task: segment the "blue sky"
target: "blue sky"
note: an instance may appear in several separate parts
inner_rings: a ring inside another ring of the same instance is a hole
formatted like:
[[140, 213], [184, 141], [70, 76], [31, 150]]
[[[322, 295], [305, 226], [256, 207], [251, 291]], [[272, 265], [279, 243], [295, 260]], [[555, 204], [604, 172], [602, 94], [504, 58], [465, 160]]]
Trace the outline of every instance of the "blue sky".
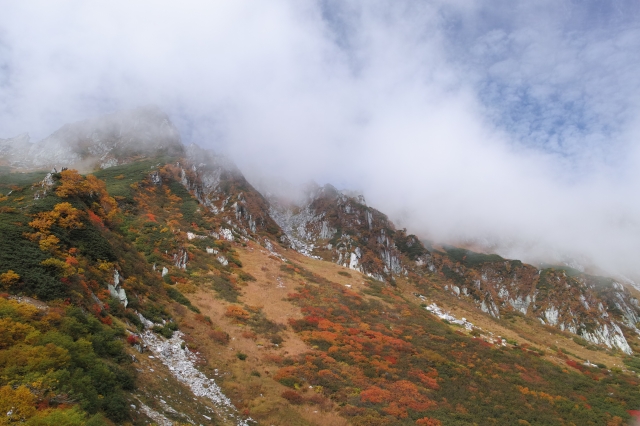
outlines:
[[69, 122], [120, 109], [155, 103], [165, 109], [180, 128], [185, 142], [196, 142], [230, 155], [254, 182], [275, 177], [299, 183], [309, 180], [362, 190], [371, 204], [387, 212], [409, 230], [436, 240], [483, 244], [507, 256], [574, 261], [615, 272], [640, 275], [635, 256], [640, 250], [640, 85], [640, 3], [632, 1], [315, 1], [274, 0], [270, 2], [114, 1], [100, 5], [77, 1], [5, 3], [0, 19], [0, 139], [28, 131], [36, 141]]

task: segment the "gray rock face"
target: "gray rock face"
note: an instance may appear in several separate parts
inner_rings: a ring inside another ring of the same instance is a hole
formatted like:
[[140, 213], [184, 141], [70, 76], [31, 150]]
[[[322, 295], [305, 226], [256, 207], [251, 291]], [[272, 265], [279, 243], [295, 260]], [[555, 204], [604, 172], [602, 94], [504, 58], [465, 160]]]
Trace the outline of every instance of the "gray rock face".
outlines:
[[116, 113], [65, 125], [48, 137], [34, 144], [29, 143], [29, 136], [25, 134], [11, 139], [0, 139], [0, 155], [8, 161], [11, 166], [32, 168], [65, 167], [95, 167], [106, 168], [126, 162], [127, 158], [148, 154], [178, 154], [184, 151], [178, 131], [165, 114], [157, 108], [146, 107]]
[[20, 167], [25, 167], [27, 162], [28, 153], [31, 146], [29, 134], [25, 133], [13, 138], [5, 139], [0, 139], [0, 157], [4, 158], [8, 163], [10, 165]]
[[[399, 251], [394, 242], [385, 233], [384, 227], [394, 228], [383, 215], [364, 204], [364, 197], [347, 191], [339, 191], [331, 185], [320, 187], [316, 185], [308, 185], [307, 190], [298, 205], [267, 193], [266, 196], [270, 203], [270, 215], [285, 233], [288, 245], [305, 256], [331, 261], [347, 268], [358, 271], [381, 281], [403, 274], [407, 271], [402, 263]], [[382, 262], [374, 264], [371, 256], [366, 256], [367, 251]]]
[[121, 304], [126, 308], [128, 304], [128, 301], [125, 290], [120, 286], [120, 276], [118, 271], [114, 270], [113, 284], [108, 284], [108, 288], [112, 297], [120, 301]]
[[246, 236], [268, 228], [278, 228], [269, 216], [268, 205], [261, 195], [249, 184], [233, 162], [226, 157], [192, 144], [185, 148], [184, 163], [179, 163], [181, 183], [186, 187], [207, 210], [223, 219], [239, 234]]
[[492, 261], [473, 266], [466, 266], [462, 263], [434, 264], [434, 257], [430, 256], [424, 260], [431, 271], [445, 271], [458, 276], [457, 284], [444, 287], [458, 297], [465, 298], [474, 303], [483, 311], [499, 319], [501, 310], [507, 313], [510, 309], [538, 319], [542, 324], [546, 324], [577, 335], [589, 342], [617, 349], [630, 355], [632, 351], [627, 339], [636, 337], [640, 332], [636, 325], [640, 316], [639, 302], [631, 293], [614, 280], [580, 274], [572, 277], [562, 270], [551, 268], [540, 270], [532, 266], [510, 261]]

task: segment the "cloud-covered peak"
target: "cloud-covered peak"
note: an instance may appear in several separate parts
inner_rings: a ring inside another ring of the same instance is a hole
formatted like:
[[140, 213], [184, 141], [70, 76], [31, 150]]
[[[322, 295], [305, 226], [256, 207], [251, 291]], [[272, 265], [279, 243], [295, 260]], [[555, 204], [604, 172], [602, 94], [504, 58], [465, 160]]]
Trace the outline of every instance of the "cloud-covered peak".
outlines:
[[592, 262], [606, 269], [639, 274], [634, 256], [640, 249], [640, 202], [636, 201], [640, 178], [640, 119], [638, 61], [640, 34], [637, 28], [639, 6], [633, 1], [464, 2], [340, 1], [297, 2], [282, 0], [266, 3], [239, 1], [225, 4], [116, 2], [106, 4], [42, 3], [37, 7], [14, 3], [3, 8], [0, 24], [0, 126], [5, 138], [28, 130], [37, 141], [64, 124], [104, 113], [154, 103], [166, 110], [187, 144], [193, 142], [226, 153], [253, 182], [269, 173], [291, 182], [313, 181], [362, 190], [369, 204], [386, 212], [413, 232], [439, 240], [485, 241], [502, 254], [535, 257], [552, 253]]

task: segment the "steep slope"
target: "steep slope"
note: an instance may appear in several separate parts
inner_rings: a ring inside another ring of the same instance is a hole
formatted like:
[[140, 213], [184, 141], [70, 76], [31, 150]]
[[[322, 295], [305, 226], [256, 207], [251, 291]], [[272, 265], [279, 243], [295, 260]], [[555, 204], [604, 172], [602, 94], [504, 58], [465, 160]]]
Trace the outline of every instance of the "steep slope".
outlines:
[[[86, 412], [94, 423], [133, 421], [146, 424], [147, 418], [196, 422], [196, 418], [216, 418], [220, 424], [247, 424], [233, 404], [211, 379], [195, 368], [201, 361], [196, 351], [185, 351], [184, 335], [178, 332], [178, 321], [190, 311], [199, 312], [174, 284], [187, 282], [187, 264], [190, 271], [219, 271], [218, 283], [232, 292], [237, 282], [250, 278], [238, 269], [240, 264], [228, 241], [241, 237], [221, 218], [208, 217], [180, 182], [179, 169], [171, 164], [160, 164], [147, 160], [105, 170], [86, 178], [71, 170], [48, 174], [43, 181], [19, 187], [14, 182], [24, 182], [25, 176], [4, 175], [0, 186], [14, 188], [0, 198], [0, 278], [4, 290], [0, 317], [5, 335], [0, 352], [1, 386], [10, 402], [22, 398], [11, 387], [32, 394], [30, 398], [41, 410], [31, 409], [17, 417], [34, 420], [58, 416], [60, 422], [74, 417], [79, 425], [87, 421]], [[50, 362], [32, 360], [41, 347]], [[158, 385], [156, 375], [172, 383], [170, 388]], [[79, 403], [71, 412], [64, 407], [70, 403]], [[157, 394], [147, 394], [147, 386], [155, 387]], [[136, 381], [146, 385], [133, 393]], [[81, 376], [92, 377], [88, 382], [78, 381]], [[142, 411], [131, 410], [130, 406], [143, 407]], [[134, 348], [145, 353], [135, 355]], [[185, 400], [184, 393], [193, 395]]]
[[[230, 161], [194, 146], [167, 151], [164, 142], [157, 141], [158, 150], [130, 151], [121, 147], [109, 151], [119, 163], [85, 176], [73, 171], [0, 174], [0, 279], [4, 292], [0, 298], [0, 407], [11, 422], [39, 424], [207, 424], [367, 425], [516, 424], [623, 424], [631, 409], [640, 408], [640, 380], [626, 368], [640, 372], [640, 358], [597, 347], [550, 326], [553, 317], [567, 329], [593, 316], [610, 328], [616, 323], [625, 334], [636, 315], [632, 297], [610, 281], [550, 269], [545, 272], [519, 262], [448, 248], [443, 251], [427, 250], [416, 237], [394, 228], [385, 215], [365, 205], [364, 200], [330, 188], [316, 188], [303, 207], [283, 207], [260, 196]], [[531, 299], [523, 314], [516, 297], [526, 300]], [[488, 299], [497, 307], [492, 317]]]
[[627, 339], [637, 340], [640, 331], [636, 326], [640, 317], [640, 307], [636, 298], [623, 286], [614, 280], [591, 276], [574, 271], [572, 276], [565, 271], [549, 268], [542, 270], [521, 262], [503, 259], [496, 255], [485, 255], [452, 247], [443, 251], [428, 251], [415, 235], [407, 235], [406, 230], [397, 230], [384, 214], [365, 205], [363, 198], [350, 197], [329, 185], [311, 190], [301, 207], [284, 203], [275, 198], [271, 199], [271, 215], [287, 234], [291, 247], [306, 255], [337, 263], [380, 280], [393, 283], [397, 277], [411, 276], [417, 283], [427, 276], [435, 274], [445, 278], [443, 289], [474, 302], [481, 310], [495, 316], [519, 314], [535, 317], [544, 323], [578, 335], [587, 341], [623, 351], [628, 354], [633, 353]]
[[259, 233], [265, 233], [274, 238], [279, 238], [283, 233], [269, 215], [269, 206], [265, 199], [247, 181], [242, 174], [232, 162], [209, 151], [192, 144], [186, 148], [185, 167], [181, 168], [180, 175], [182, 184], [193, 193], [199, 202], [220, 218], [224, 218], [229, 223], [234, 223], [244, 235]]
[[613, 280], [554, 268], [539, 269], [521, 262], [502, 259], [495, 255], [491, 256], [451, 248], [444, 253], [435, 253], [426, 258], [426, 265], [450, 280], [445, 288], [457, 296], [470, 298], [484, 311], [494, 316], [520, 314], [533, 316], [541, 322], [579, 335], [587, 341], [597, 344], [603, 344], [610, 348], [616, 348], [628, 354], [632, 352], [626, 338], [637, 340], [640, 333], [637, 328], [640, 312], [637, 299], [622, 285]]

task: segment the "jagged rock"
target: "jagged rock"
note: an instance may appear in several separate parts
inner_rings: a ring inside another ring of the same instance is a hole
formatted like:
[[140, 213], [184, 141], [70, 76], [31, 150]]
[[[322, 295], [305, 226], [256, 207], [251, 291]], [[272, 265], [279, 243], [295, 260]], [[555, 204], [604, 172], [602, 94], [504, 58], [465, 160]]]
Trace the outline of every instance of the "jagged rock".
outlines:
[[[281, 227], [287, 237], [281, 241], [288, 243], [290, 247], [307, 256], [332, 261], [343, 266], [359, 271], [383, 281], [387, 278], [407, 272], [402, 266], [397, 248], [385, 236], [384, 229], [394, 229], [393, 225], [380, 213], [364, 204], [364, 197], [352, 197], [350, 193], [338, 191], [331, 184], [323, 187], [310, 186], [300, 205], [295, 205], [270, 195], [266, 194], [270, 203], [270, 213], [275, 222]], [[372, 254], [383, 261], [384, 266], [381, 268], [367, 253]], [[374, 231], [380, 235], [377, 239], [371, 239], [370, 234]]]
[[113, 280], [113, 284], [108, 284], [108, 288], [112, 297], [119, 300], [122, 305], [126, 308], [128, 304], [128, 301], [125, 290], [120, 286], [120, 276], [118, 271], [114, 270]]
[[228, 241], [234, 241], [234, 239], [235, 239], [231, 230], [226, 228], [222, 228], [220, 232], [220, 236], [224, 239]]
[[173, 256], [174, 265], [178, 268], [182, 269], [186, 269], [187, 264], [188, 260], [188, 253], [185, 249], [181, 249], [177, 252]]
[[[238, 232], [244, 234], [254, 234], [260, 230], [266, 230], [278, 237], [279, 229], [268, 214], [268, 206], [266, 201], [247, 181], [234, 164], [225, 157], [217, 155], [192, 144], [186, 148], [186, 163], [180, 166], [180, 181], [196, 198], [203, 205], [211, 212], [222, 217], [238, 228]], [[223, 238], [233, 241], [233, 235], [223, 230]]]
[[[582, 274], [569, 276], [562, 270], [556, 270], [552, 268], [541, 270], [517, 261], [506, 261], [500, 258], [466, 252], [466, 256], [453, 259], [446, 255], [432, 253], [425, 263], [430, 271], [457, 276], [456, 281], [460, 287], [460, 294], [475, 300], [482, 300], [479, 306], [484, 311], [498, 318], [501, 309], [514, 309], [526, 315], [533, 315], [543, 324], [551, 325], [578, 335], [591, 342], [620, 350], [628, 354], [631, 349], [619, 324], [624, 324], [639, 335], [640, 331], [636, 327], [636, 319], [640, 317], [640, 311], [637, 300], [621, 285], [613, 280], [607, 280]], [[616, 308], [608, 311], [608, 306]]]
[[162, 183], [162, 178], [158, 172], [159, 171], [153, 171], [149, 176], [149, 181], [155, 185], [160, 186]]

